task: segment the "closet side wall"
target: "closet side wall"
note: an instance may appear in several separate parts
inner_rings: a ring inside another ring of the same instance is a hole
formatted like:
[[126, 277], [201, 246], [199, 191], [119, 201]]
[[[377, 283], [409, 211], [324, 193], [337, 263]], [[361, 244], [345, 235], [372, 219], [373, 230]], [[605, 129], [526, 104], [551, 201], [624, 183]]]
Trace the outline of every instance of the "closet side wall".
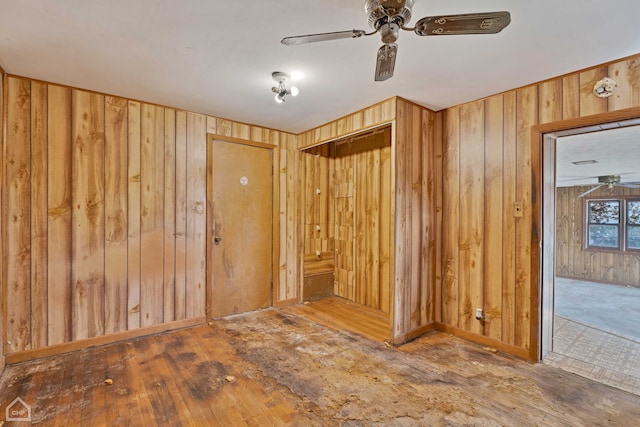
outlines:
[[436, 278], [436, 243], [438, 224], [438, 203], [440, 191], [439, 168], [440, 161], [437, 155], [439, 148], [437, 131], [441, 126], [442, 115], [402, 99], [397, 100], [395, 152], [395, 218], [394, 331], [394, 343], [400, 343], [420, 335], [434, 327], [434, 302]]

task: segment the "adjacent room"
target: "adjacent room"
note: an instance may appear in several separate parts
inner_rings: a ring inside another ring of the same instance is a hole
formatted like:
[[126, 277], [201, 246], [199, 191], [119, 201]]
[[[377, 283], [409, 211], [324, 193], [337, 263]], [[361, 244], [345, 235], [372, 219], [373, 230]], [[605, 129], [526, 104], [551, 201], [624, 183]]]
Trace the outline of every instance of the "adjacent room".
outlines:
[[575, 0], [551, 2], [387, 0], [171, 1], [5, 0], [0, 5], [0, 425], [227, 426], [260, 425], [536, 426], [633, 425], [640, 417], [640, 371], [637, 326], [640, 315], [640, 164], [637, 160], [640, 114], [640, 3], [626, 0], [603, 12], [603, 5]]
[[544, 360], [584, 376], [637, 393], [636, 383], [640, 376], [640, 331], [637, 326], [640, 320], [640, 244], [638, 231], [640, 223], [640, 144], [640, 128], [637, 120], [633, 119], [590, 128], [574, 129], [555, 139], [556, 165], [555, 234], [545, 238], [555, 238], [555, 255], [553, 349]]

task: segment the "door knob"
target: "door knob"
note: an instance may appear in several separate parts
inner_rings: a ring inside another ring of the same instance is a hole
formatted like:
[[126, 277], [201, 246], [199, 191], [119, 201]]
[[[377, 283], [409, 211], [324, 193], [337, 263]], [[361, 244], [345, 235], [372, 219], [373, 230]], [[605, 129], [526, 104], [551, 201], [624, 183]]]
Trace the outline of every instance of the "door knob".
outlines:
[[214, 239], [214, 243], [217, 245], [219, 245], [222, 239], [220, 236], [215, 236]]

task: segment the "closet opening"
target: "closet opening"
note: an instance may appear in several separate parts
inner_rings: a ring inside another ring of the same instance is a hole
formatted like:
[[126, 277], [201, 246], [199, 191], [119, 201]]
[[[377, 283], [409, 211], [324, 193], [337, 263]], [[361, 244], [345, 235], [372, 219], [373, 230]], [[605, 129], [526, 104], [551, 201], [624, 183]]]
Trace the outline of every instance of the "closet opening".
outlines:
[[303, 150], [304, 174], [303, 210], [304, 214], [304, 278], [301, 295], [307, 306], [313, 308], [336, 325], [372, 338], [384, 340], [391, 339], [391, 327], [393, 296], [393, 276], [392, 255], [394, 240], [392, 202], [392, 140], [391, 125], [325, 143]]

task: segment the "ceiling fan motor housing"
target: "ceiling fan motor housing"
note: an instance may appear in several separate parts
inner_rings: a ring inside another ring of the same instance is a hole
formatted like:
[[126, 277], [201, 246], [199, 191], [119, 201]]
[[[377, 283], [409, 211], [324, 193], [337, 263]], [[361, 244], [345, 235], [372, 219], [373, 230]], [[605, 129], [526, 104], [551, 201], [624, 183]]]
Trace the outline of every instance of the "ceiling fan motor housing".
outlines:
[[620, 183], [620, 176], [618, 175], [606, 175], [604, 176], [600, 176], [598, 177], [598, 181], [601, 185], [602, 184], [612, 185]]
[[368, 18], [368, 22], [371, 27], [377, 30], [379, 30], [382, 25], [392, 23], [401, 26], [405, 23], [410, 21], [412, 14], [412, 9], [414, 0], [366, 0], [365, 8]]

